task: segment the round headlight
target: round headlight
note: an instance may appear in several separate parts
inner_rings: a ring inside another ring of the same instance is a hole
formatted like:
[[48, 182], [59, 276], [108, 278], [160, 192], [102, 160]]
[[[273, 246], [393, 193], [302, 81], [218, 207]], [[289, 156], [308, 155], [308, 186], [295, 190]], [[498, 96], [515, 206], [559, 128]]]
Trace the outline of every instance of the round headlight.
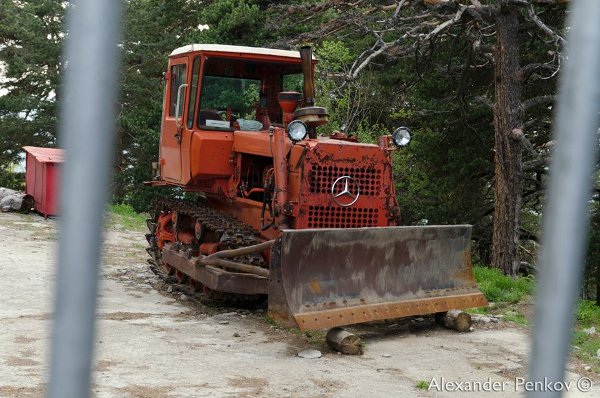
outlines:
[[295, 120], [288, 124], [287, 129], [287, 133], [289, 138], [294, 142], [302, 140], [305, 138], [308, 132], [307, 125], [306, 127], [305, 123], [299, 120]]
[[403, 147], [407, 145], [408, 145], [411, 140], [411, 131], [409, 128], [405, 127], [399, 127], [393, 132], [392, 137], [394, 144], [399, 147]]

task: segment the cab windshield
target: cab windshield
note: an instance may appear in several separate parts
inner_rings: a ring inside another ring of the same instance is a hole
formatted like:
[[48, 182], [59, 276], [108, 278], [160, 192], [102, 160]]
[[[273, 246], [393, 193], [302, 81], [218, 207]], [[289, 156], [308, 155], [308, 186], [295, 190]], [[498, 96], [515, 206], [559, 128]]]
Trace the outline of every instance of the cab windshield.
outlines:
[[204, 112], [213, 111], [220, 116], [220, 120], [226, 120], [227, 116], [236, 118], [251, 119], [255, 119], [255, 104], [259, 101], [260, 87], [260, 80], [230, 77], [212, 76], [204, 76], [202, 83], [200, 113]]
[[[196, 125], [200, 128], [255, 130], [264, 130], [274, 123], [282, 123], [282, 113], [277, 98], [278, 92], [297, 89], [301, 70], [301, 62], [282, 62], [234, 59], [230, 58], [206, 57], [201, 77], [198, 109], [197, 107]], [[196, 87], [192, 86], [192, 90], [197, 92]]]

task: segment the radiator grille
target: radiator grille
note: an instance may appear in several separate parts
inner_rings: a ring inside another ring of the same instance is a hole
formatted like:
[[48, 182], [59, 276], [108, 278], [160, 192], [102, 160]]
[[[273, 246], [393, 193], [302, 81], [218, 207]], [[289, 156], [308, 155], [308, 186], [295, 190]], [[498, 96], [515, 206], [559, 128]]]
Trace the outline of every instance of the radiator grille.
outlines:
[[378, 196], [381, 191], [381, 187], [382, 171], [378, 169], [374, 169], [350, 167], [324, 166], [318, 165], [313, 165], [311, 171], [309, 178], [309, 184], [311, 193], [330, 193], [332, 185], [337, 178], [347, 175], [353, 178], [359, 186], [360, 194], [366, 196]]
[[346, 207], [309, 206], [308, 228], [346, 228], [373, 227], [377, 226], [378, 213], [378, 209], [368, 208]]

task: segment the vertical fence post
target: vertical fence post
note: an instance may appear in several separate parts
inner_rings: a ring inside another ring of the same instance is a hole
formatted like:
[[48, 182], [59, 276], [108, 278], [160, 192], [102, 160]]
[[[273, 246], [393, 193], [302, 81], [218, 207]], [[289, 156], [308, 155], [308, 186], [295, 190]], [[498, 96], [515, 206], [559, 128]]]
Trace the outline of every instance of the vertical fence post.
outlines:
[[68, 35], [63, 60], [65, 76], [60, 118], [59, 141], [67, 153], [61, 176], [60, 207], [60, 236], [51, 350], [51, 363], [47, 396], [53, 398], [82, 398], [90, 395], [91, 366], [94, 346], [98, 265], [100, 260], [104, 208], [109, 185], [115, 127], [115, 116], [119, 57], [118, 40], [120, 36], [121, 0], [81, 0], [70, 3], [68, 19]]
[[[588, 207], [591, 191], [595, 157], [598, 146], [598, 128], [600, 103], [600, 0], [573, 0], [570, 6], [570, 14], [566, 23], [571, 30], [569, 34], [563, 71], [560, 80], [559, 96], [554, 127], [554, 135], [557, 141], [557, 148], [551, 163], [548, 204], [544, 213], [543, 245], [540, 257], [532, 353], [530, 365], [530, 381], [537, 382], [562, 382], [570, 349], [571, 334], [578, 291], [580, 286], [587, 240]], [[556, 397], [561, 395], [560, 391], [539, 391], [528, 392], [528, 396], [539, 396]]]

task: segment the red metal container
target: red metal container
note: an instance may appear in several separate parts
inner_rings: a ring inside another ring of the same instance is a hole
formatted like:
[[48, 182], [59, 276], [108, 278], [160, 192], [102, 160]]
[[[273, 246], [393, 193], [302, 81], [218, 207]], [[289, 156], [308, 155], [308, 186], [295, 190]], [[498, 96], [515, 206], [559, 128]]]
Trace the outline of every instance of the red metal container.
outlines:
[[58, 181], [59, 165], [64, 161], [64, 150], [53, 148], [45, 148], [26, 146], [22, 148], [26, 151], [26, 193], [33, 196], [35, 200], [35, 210], [41, 213], [46, 217], [58, 214], [58, 194], [59, 186]]

